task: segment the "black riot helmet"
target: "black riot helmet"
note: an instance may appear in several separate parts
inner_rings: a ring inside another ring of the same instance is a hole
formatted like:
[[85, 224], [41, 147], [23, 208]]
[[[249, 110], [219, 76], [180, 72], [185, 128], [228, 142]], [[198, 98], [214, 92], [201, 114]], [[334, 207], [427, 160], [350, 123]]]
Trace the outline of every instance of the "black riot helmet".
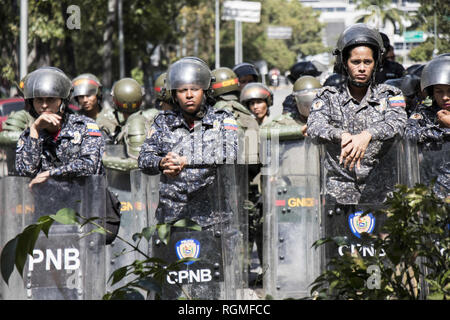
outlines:
[[259, 74], [258, 73], [254, 65], [250, 63], [244, 62], [243, 63], [237, 64], [237, 65], [233, 67], [232, 71], [236, 74], [238, 78], [240, 78], [247, 75], [252, 75], [254, 78], [255, 83], [258, 79]]
[[436, 57], [426, 64], [422, 72], [420, 86], [421, 84], [421, 90], [426, 92], [429, 96], [432, 96], [432, 85], [443, 84], [450, 85], [450, 55], [443, 54]]
[[311, 61], [303, 61], [295, 63], [290, 69], [290, 73], [287, 77], [289, 81], [293, 84], [294, 84], [296, 80], [302, 76], [308, 75], [311, 76], [316, 77], [320, 75], [321, 73]]
[[345, 29], [338, 39], [337, 46], [333, 53], [336, 57], [336, 68], [337, 72], [348, 76], [346, 63], [350, 50], [358, 46], [369, 46], [373, 51], [373, 55], [375, 62], [375, 66], [372, 75], [372, 81], [366, 84], [364, 84], [353, 82], [352, 83], [359, 86], [363, 85], [364, 86], [369, 85], [374, 82], [375, 73], [380, 66], [381, 65], [382, 57], [385, 51], [382, 38], [379, 32], [375, 29], [369, 27], [365, 24], [361, 23], [357, 23]]
[[177, 89], [186, 84], [195, 84], [200, 86], [205, 92], [210, 90], [212, 75], [210, 70], [207, 64], [202, 60], [196, 57], [184, 57], [170, 65], [167, 74], [167, 90], [172, 91]]
[[343, 75], [338, 73], [333, 73], [326, 79], [323, 85], [323, 86], [327, 86], [340, 87], [346, 80], [346, 76]]
[[425, 64], [414, 64], [412, 65], [406, 69], [405, 73], [408, 74], [414, 75], [419, 77], [420, 79], [424, 66], [425, 68]]
[[[197, 85], [203, 90], [204, 96], [204, 102], [209, 103], [208, 99], [211, 99], [211, 84], [213, 79], [211, 71], [206, 63], [198, 57], [184, 57], [170, 65], [167, 74], [167, 86], [166, 88], [170, 93], [171, 98], [174, 105], [179, 105], [175, 98], [176, 90], [186, 85]], [[198, 118], [202, 118], [206, 112], [205, 103], [203, 103], [199, 111], [194, 115]]]
[[21, 85], [24, 99], [30, 105], [30, 113], [33, 117], [37, 117], [38, 115], [34, 109], [32, 102], [32, 99], [40, 97], [52, 97], [59, 98], [63, 101], [60, 106], [60, 112], [63, 114], [69, 103], [70, 97], [72, 90], [72, 81], [67, 77], [63, 71], [55, 67], [42, 67], [26, 75], [22, 80], [23, 85]]

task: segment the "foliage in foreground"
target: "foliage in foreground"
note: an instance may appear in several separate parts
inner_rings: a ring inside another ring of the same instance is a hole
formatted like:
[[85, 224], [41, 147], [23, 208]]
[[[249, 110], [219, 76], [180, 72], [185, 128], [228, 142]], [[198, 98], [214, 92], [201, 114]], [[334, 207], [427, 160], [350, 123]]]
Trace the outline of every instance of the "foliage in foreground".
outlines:
[[[132, 276], [132, 280], [120, 287], [104, 295], [102, 299], [146, 299], [150, 293], [155, 293], [157, 297], [161, 292], [162, 284], [169, 272], [178, 270], [180, 265], [188, 261], [197, 260], [192, 258], [182, 259], [170, 264], [159, 258], [151, 257], [139, 248], [140, 242], [144, 240], [149, 242], [156, 231], [163, 244], [168, 245], [172, 227], [187, 228], [193, 230], [201, 230], [200, 226], [187, 219], [183, 219], [172, 222], [143, 228], [141, 232], [133, 234], [131, 242], [117, 235], [117, 239], [126, 243], [130, 248], [125, 254], [136, 251], [142, 256], [143, 260], [136, 260], [130, 264], [114, 270], [108, 280], [112, 286], [128, 276]], [[69, 225], [77, 225], [81, 228], [90, 223], [94, 228], [82, 236], [88, 236], [93, 233], [105, 234], [109, 231], [98, 223], [99, 217], [89, 218], [83, 217], [70, 208], [63, 208], [53, 215], [41, 216], [36, 223], [28, 225], [25, 229], [14, 238], [7, 242], [1, 253], [0, 260], [1, 276], [7, 284], [15, 267], [22, 278], [24, 269], [28, 256], [32, 254], [40, 233], [43, 232], [47, 238], [51, 227], [54, 222]]]
[[[443, 200], [437, 197], [430, 187], [419, 184], [412, 188], [400, 185], [386, 203], [388, 208], [380, 211], [388, 215], [380, 235], [363, 235], [372, 242], [376, 253], [373, 257], [363, 257], [357, 252], [348, 252], [344, 256], [331, 259], [325, 271], [311, 284], [311, 292], [319, 299], [389, 299], [433, 299], [446, 300], [450, 298], [450, 270], [449, 247], [450, 243], [449, 230], [449, 197]], [[338, 238], [327, 238], [315, 242], [314, 247], [318, 247], [325, 244], [335, 243], [341, 245], [343, 240]]]

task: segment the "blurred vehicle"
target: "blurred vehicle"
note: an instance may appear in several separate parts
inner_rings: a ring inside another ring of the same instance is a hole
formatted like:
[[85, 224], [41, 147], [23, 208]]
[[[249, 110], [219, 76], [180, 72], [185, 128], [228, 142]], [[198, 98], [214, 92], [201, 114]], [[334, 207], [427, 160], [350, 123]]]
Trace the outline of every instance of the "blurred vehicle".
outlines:
[[276, 68], [272, 68], [269, 72], [269, 85], [272, 86], [279, 86], [280, 84], [280, 74], [281, 76], [280, 70]]
[[[23, 98], [19, 97], [14, 97], [12, 98], [0, 99], [0, 131], [2, 131], [2, 128], [3, 124], [7, 119], [9, 115], [13, 112], [19, 111], [24, 109], [25, 106], [25, 102]], [[81, 108], [77, 106], [69, 103], [69, 107], [73, 112], [77, 113], [80, 109]]]

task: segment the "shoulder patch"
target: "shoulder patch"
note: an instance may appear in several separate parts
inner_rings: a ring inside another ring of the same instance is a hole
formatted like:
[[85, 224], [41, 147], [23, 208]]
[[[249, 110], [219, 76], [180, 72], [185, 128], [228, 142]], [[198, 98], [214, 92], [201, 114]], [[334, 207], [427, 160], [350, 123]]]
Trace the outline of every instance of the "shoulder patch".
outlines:
[[233, 118], [226, 118], [223, 120], [224, 126], [224, 128], [227, 130], [238, 130], [238, 125], [235, 119]]
[[312, 110], [319, 110], [323, 107], [324, 103], [321, 99], [318, 99], [314, 101], [311, 107]]
[[410, 118], [410, 119], [419, 120], [423, 119], [423, 116], [419, 113], [415, 113], [411, 115]]
[[404, 95], [398, 95], [396, 96], [388, 98], [390, 106], [395, 107], [400, 107], [405, 108], [406, 106], [405, 100], [403, 96]]
[[87, 126], [88, 131], [88, 135], [93, 136], [101, 136], [101, 133], [99, 128], [97, 124], [95, 123], [87, 123], [86, 128]]

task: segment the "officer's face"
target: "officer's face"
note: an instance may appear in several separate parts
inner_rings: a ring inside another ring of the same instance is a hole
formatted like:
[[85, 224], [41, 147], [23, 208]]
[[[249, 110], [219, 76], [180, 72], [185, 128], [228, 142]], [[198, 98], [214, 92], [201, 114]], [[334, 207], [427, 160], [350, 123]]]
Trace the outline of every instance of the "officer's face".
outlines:
[[83, 96], [78, 96], [77, 99], [80, 106], [86, 111], [90, 111], [94, 109], [97, 105], [97, 96], [95, 95], [81, 95]]
[[255, 82], [255, 79], [253, 75], [246, 75], [239, 78], [239, 87], [241, 91], [248, 83]]
[[450, 111], [450, 85], [442, 84], [438, 84], [440, 85], [434, 85], [433, 88], [433, 95], [435, 100], [437, 104], [441, 109], [445, 109]]
[[185, 112], [193, 114], [197, 112], [201, 105], [203, 97], [203, 90], [199, 86], [195, 85], [186, 85], [176, 90], [176, 99], [179, 105]]
[[350, 51], [350, 55], [347, 61], [347, 68], [350, 76], [354, 81], [358, 82], [365, 83], [369, 81], [375, 66], [375, 62], [373, 56], [373, 52], [371, 48], [364, 46], [359, 46], [354, 48]]
[[59, 110], [62, 101], [60, 98], [52, 97], [38, 97], [33, 99], [33, 105], [36, 112], [40, 115], [44, 113], [57, 113]]
[[268, 109], [266, 101], [262, 99], [252, 99], [248, 104], [249, 107], [251, 112], [255, 115], [255, 116], [259, 123], [263, 120], [267, 113], [267, 109]]

